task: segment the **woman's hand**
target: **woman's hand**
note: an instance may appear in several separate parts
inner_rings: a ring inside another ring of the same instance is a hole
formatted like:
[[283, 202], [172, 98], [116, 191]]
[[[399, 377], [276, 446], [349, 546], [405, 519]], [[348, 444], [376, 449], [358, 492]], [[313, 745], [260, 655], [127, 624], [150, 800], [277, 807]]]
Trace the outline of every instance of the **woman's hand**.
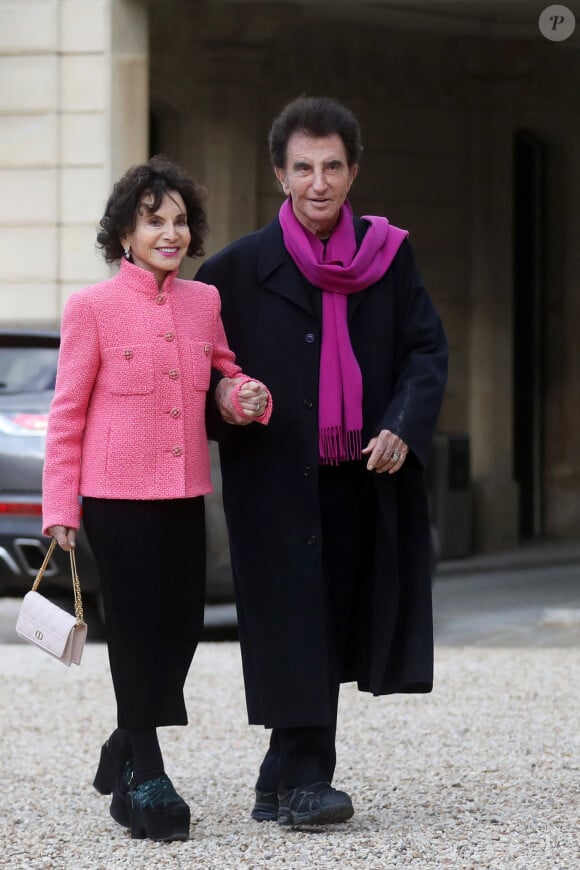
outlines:
[[265, 387], [261, 383], [254, 381], [249, 381], [242, 386], [238, 393], [238, 400], [243, 409], [246, 416], [253, 418], [262, 416], [266, 408], [268, 400], [268, 393]]
[[55, 539], [61, 548], [67, 551], [75, 548], [76, 544], [76, 534], [77, 530], [73, 528], [60, 525], [53, 525], [47, 529], [48, 535]]
[[238, 413], [233, 404], [232, 398], [239, 383], [239, 378], [224, 378], [219, 381], [215, 391], [215, 400], [221, 415], [227, 423], [238, 425], [247, 425], [257, 418], [262, 416], [267, 406], [268, 398], [268, 392], [263, 385], [255, 381], [248, 381], [238, 390], [238, 400], [243, 412], [243, 416]]
[[367, 469], [379, 473], [387, 472], [392, 474], [400, 470], [404, 463], [409, 449], [407, 444], [396, 435], [389, 430], [382, 430], [379, 435], [371, 439], [366, 447], [362, 451], [363, 455], [370, 455], [367, 465]]

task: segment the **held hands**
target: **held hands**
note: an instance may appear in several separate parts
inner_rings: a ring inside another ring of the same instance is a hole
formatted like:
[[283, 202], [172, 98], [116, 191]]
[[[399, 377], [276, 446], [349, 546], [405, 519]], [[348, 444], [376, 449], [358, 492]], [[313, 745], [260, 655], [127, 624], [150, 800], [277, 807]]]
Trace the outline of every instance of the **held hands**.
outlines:
[[243, 410], [244, 416], [240, 415], [235, 409], [232, 399], [235, 390], [239, 382], [239, 378], [224, 378], [219, 381], [215, 391], [215, 400], [219, 411], [225, 422], [236, 425], [247, 425], [251, 423], [257, 418], [262, 416], [267, 406], [268, 398], [268, 393], [265, 386], [255, 381], [249, 381], [242, 386], [238, 393], [238, 401]]
[[405, 461], [408, 450], [407, 444], [401, 439], [389, 430], [382, 430], [379, 435], [371, 439], [366, 447], [362, 451], [363, 455], [370, 455], [367, 465], [367, 470], [382, 473], [386, 471], [391, 475], [401, 469]]
[[60, 547], [68, 552], [76, 547], [76, 534], [77, 530], [73, 528], [60, 525], [54, 525], [48, 528], [47, 533], [53, 538], [55, 538]]

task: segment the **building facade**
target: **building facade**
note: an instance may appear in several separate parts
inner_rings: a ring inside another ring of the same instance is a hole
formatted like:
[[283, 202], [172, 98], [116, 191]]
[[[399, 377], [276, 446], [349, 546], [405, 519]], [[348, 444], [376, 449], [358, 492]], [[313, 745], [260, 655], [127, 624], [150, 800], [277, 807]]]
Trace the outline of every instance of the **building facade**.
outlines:
[[[179, 161], [207, 186], [210, 224], [209, 253], [272, 218], [281, 201], [268, 161], [266, 141], [270, 120], [287, 101], [300, 93], [332, 95], [350, 105], [361, 122], [365, 150], [351, 198], [356, 212], [386, 214], [393, 223], [409, 229], [422, 274], [447, 327], [451, 350], [450, 382], [440, 422], [441, 431], [468, 435], [471, 461], [472, 549], [479, 551], [511, 546], [526, 537], [576, 538], [580, 525], [580, 461], [574, 440], [580, 424], [580, 344], [578, 340], [580, 251], [580, 27], [563, 41], [545, 38], [537, 23], [545, 4], [524, 0], [507, 4], [494, 0], [417, 0], [413, 3], [306, 0], [67, 0], [0, 0], [0, 185], [4, 195], [0, 224], [0, 324], [56, 324], [68, 294], [109, 274], [95, 247], [95, 229], [112, 185], [126, 167], [160, 151]], [[567, 4], [580, 21], [578, 3]]]

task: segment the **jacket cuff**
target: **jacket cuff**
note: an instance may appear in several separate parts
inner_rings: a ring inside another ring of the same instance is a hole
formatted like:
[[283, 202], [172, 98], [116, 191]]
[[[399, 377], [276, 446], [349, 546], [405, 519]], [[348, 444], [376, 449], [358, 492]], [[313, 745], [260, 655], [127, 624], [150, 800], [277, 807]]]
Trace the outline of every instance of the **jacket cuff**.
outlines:
[[44, 513], [43, 520], [42, 534], [48, 537], [50, 537], [48, 533], [48, 529], [55, 525], [60, 525], [78, 530], [80, 527], [80, 505], [76, 515], [71, 515], [63, 518], [62, 514], [57, 517]]

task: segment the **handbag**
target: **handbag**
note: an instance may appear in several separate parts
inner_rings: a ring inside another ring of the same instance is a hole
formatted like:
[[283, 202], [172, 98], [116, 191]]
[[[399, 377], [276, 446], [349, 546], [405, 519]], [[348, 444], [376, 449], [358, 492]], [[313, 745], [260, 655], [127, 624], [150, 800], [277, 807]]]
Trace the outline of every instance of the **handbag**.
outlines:
[[70, 557], [75, 615], [70, 614], [37, 592], [38, 588], [57, 542], [53, 539], [35, 580], [32, 589], [24, 596], [16, 624], [16, 632], [22, 638], [34, 644], [70, 668], [71, 663], [80, 664], [87, 634], [87, 626], [84, 620], [80, 584], [77, 571], [74, 549], [70, 549]]

